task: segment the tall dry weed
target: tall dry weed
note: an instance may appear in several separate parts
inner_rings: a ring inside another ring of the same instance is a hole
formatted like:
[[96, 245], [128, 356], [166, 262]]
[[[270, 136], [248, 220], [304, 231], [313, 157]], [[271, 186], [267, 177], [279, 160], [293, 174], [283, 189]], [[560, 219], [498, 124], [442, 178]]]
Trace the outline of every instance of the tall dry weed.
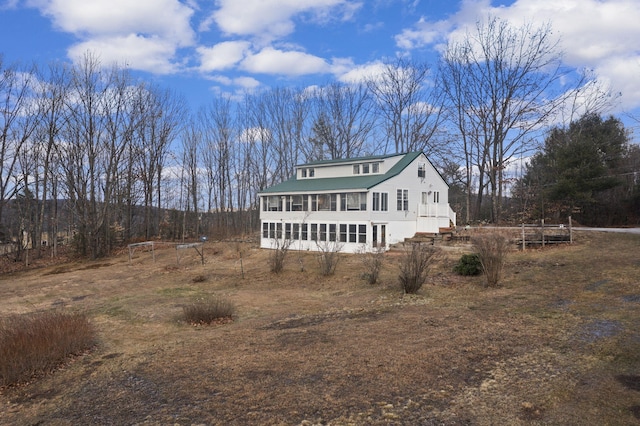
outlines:
[[3, 319], [0, 323], [0, 385], [9, 385], [28, 380], [35, 375], [50, 371], [59, 366], [67, 357], [79, 354], [95, 345], [95, 332], [86, 315], [82, 313], [67, 313], [56, 311], [20, 315], [16, 315]]
[[494, 233], [482, 234], [472, 237], [472, 243], [479, 258], [482, 265], [483, 273], [486, 279], [485, 284], [486, 287], [497, 287], [502, 277], [502, 273], [507, 254], [509, 250], [509, 239], [506, 234], [499, 232], [492, 232]]

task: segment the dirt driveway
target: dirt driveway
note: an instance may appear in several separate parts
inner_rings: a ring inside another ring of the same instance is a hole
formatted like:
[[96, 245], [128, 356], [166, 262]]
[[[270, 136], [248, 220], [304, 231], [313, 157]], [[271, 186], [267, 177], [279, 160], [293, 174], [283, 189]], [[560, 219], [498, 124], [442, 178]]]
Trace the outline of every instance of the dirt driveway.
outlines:
[[[397, 254], [388, 254], [381, 284], [371, 286], [361, 279], [363, 267], [358, 255], [344, 255], [334, 276], [322, 277], [312, 253], [290, 254], [283, 274], [270, 274], [267, 264], [268, 252], [247, 244], [213, 243], [206, 246], [204, 267], [195, 253], [185, 255], [177, 266], [174, 249], [158, 250], [155, 263], [149, 253], [138, 252], [130, 265], [126, 253], [96, 262], [79, 262], [51, 266], [0, 277], [0, 314], [5, 315], [51, 308], [88, 311], [98, 331], [100, 343], [92, 352], [76, 358], [53, 373], [25, 384], [0, 390], [0, 424], [67, 425], [86, 424], [109, 425], [134, 424], [290, 425], [305, 424], [357, 425], [639, 424], [640, 414], [640, 236], [578, 233], [575, 245], [509, 253], [502, 288], [484, 289], [481, 277], [459, 277], [450, 270], [467, 246], [450, 247], [433, 269], [428, 282], [416, 296], [403, 295], [397, 284]], [[234, 323], [194, 327], [178, 320], [184, 304], [210, 294], [233, 301], [238, 310]]]

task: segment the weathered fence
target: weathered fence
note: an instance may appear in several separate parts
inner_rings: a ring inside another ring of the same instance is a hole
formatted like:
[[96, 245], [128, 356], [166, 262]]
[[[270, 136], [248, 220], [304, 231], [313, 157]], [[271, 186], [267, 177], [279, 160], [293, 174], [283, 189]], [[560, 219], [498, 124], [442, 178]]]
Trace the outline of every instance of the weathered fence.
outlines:
[[521, 235], [517, 243], [524, 251], [527, 246], [544, 247], [551, 244], [567, 243], [571, 244], [573, 241], [573, 234], [571, 217], [569, 217], [568, 224], [545, 224], [544, 220], [541, 220], [540, 224], [521, 224]]

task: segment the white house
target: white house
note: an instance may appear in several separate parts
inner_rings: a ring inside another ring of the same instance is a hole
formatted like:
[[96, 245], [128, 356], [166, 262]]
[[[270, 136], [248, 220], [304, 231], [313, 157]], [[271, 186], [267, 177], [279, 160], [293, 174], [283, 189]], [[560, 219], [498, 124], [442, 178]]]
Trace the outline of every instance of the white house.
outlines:
[[275, 238], [281, 242], [288, 241], [290, 249], [303, 250], [317, 250], [330, 244], [338, 244], [343, 252], [355, 252], [363, 247], [386, 247], [418, 233], [437, 233], [442, 229], [456, 225], [456, 217], [448, 202], [448, 185], [422, 152], [345, 159], [317, 161], [297, 166], [295, 177], [259, 192], [261, 207], [261, 248], [272, 248], [276, 246]]

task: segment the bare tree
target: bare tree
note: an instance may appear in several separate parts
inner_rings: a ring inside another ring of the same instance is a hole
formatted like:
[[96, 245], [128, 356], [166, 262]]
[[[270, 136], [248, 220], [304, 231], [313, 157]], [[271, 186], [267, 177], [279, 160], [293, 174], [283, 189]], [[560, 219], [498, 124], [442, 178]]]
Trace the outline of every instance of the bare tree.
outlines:
[[193, 216], [195, 221], [194, 234], [196, 236], [200, 234], [199, 206], [200, 196], [200, 187], [199, 158], [202, 151], [202, 135], [199, 128], [194, 123], [184, 128], [182, 138], [182, 165], [185, 177], [184, 181], [186, 197], [187, 201], [184, 214], [185, 218], [193, 208]]
[[370, 94], [365, 85], [347, 86], [336, 82], [315, 91], [315, 115], [309, 147], [312, 151], [306, 153], [307, 160], [333, 159], [348, 158], [361, 155], [363, 151], [367, 149], [367, 143], [374, 127], [373, 106]]
[[24, 182], [23, 178], [15, 175], [20, 154], [32, 136], [36, 128], [37, 122], [36, 104], [32, 100], [32, 86], [34, 75], [33, 70], [27, 69], [20, 69], [16, 64], [4, 68], [3, 59], [0, 55], [0, 223], [2, 218], [5, 202], [10, 199], [22, 189]]
[[49, 233], [48, 242], [53, 245], [52, 256], [56, 256], [57, 246], [57, 229], [58, 219], [56, 183], [59, 179], [58, 170], [51, 166], [57, 161], [55, 146], [63, 143], [61, 134], [66, 124], [67, 116], [66, 104], [69, 91], [70, 79], [69, 67], [60, 63], [51, 63], [47, 69], [48, 73], [38, 72], [39, 77], [36, 91], [40, 118], [35, 143], [39, 145], [42, 184], [41, 191], [36, 190], [36, 195], [40, 193], [40, 208], [35, 233], [36, 239], [35, 244], [41, 246], [41, 238], [45, 220], [47, 200], [51, 201], [52, 210], [50, 214]]
[[394, 61], [385, 63], [383, 71], [380, 75], [369, 80], [368, 86], [376, 101], [378, 110], [383, 119], [388, 139], [394, 144], [395, 152], [423, 151], [428, 154], [435, 148], [432, 139], [441, 121], [440, 91], [433, 90], [430, 69], [426, 64], [413, 62], [403, 58], [399, 58]]
[[275, 88], [262, 95], [261, 99], [267, 119], [266, 127], [270, 133], [277, 158], [275, 162], [275, 168], [272, 172], [277, 182], [283, 181], [293, 176], [294, 166], [300, 163], [303, 157], [303, 145], [306, 141], [307, 130], [306, 126], [309, 113], [309, 98], [303, 91], [286, 88]]
[[138, 95], [136, 100], [139, 122], [133, 136], [136, 144], [135, 157], [138, 163], [137, 174], [143, 182], [144, 202], [144, 219], [145, 237], [149, 238], [159, 232], [159, 224], [161, 215], [163, 171], [170, 151], [170, 144], [178, 133], [184, 121], [186, 114], [186, 107], [183, 99], [169, 91], [153, 86], [141, 85], [137, 91]]
[[209, 191], [209, 207], [215, 206], [218, 213], [217, 230], [224, 235], [230, 229], [234, 229], [233, 216], [226, 213], [233, 210], [232, 170], [235, 130], [235, 125], [231, 100], [227, 98], [216, 98], [200, 112], [199, 121], [202, 131], [203, 142], [206, 147], [205, 167], [207, 171]]
[[[517, 28], [495, 17], [491, 17], [485, 22], [481, 22], [460, 41], [451, 41], [441, 59], [440, 80], [448, 109], [453, 113], [450, 117], [460, 135], [465, 153], [465, 166], [467, 170], [467, 190], [470, 197], [472, 189], [472, 173], [475, 168], [478, 173], [476, 214], [481, 203], [484, 186], [484, 176], [488, 179], [492, 209], [491, 219], [495, 222], [500, 221], [503, 190], [506, 182], [505, 169], [513, 155], [530, 149], [531, 134], [542, 126], [562, 102], [562, 97], [553, 96], [550, 91], [563, 75], [560, 65], [560, 55], [549, 24], [537, 27], [527, 24]], [[471, 203], [467, 202], [468, 217]]]

